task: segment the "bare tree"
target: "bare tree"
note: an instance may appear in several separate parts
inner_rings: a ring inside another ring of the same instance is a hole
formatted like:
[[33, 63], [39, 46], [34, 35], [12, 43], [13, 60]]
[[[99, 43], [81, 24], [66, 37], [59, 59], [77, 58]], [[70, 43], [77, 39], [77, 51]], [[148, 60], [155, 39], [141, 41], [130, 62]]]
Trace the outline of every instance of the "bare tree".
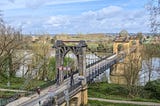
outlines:
[[137, 90], [138, 85], [137, 83], [139, 79], [139, 73], [141, 70], [142, 65], [141, 62], [142, 62], [141, 60], [141, 56], [140, 54], [132, 53], [133, 54], [129, 54], [126, 58], [126, 59], [123, 64], [124, 64], [124, 73], [123, 75], [126, 80], [126, 83], [128, 87], [129, 92], [129, 96], [132, 96], [130, 97], [137, 95], [139, 91], [137, 91], [138, 89]]
[[136, 54], [130, 54], [127, 58], [127, 60], [124, 64], [124, 76], [127, 82], [127, 85], [131, 86], [136, 84], [136, 83], [138, 79], [138, 75], [141, 69], [141, 65], [142, 67], [141, 62], [141, 57], [139, 56], [134, 55]]
[[41, 36], [41, 39], [37, 42], [36, 42], [31, 45], [31, 49], [33, 54], [32, 59], [33, 57], [32, 64], [32, 68], [37, 67], [35, 66], [39, 65], [39, 68], [37, 73], [36, 71], [38, 79], [42, 79], [44, 80], [47, 76], [48, 71], [49, 57], [50, 49], [51, 47], [48, 43], [46, 39], [46, 36]]
[[14, 76], [16, 71], [19, 66], [20, 62], [18, 57], [17, 59], [16, 53], [18, 50], [22, 48], [23, 40], [22, 41], [22, 36], [20, 32], [20, 31], [17, 30], [8, 25], [5, 24], [1, 18], [0, 27], [0, 71], [1, 75], [4, 75], [5, 77], [6, 71], [7, 70], [8, 70], [10, 75], [13, 76]]
[[143, 62], [144, 69], [143, 69], [147, 74], [148, 72], [148, 82], [152, 81], [151, 80], [152, 73], [154, 69], [153, 60], [154, 57], [159, 57], [160, 47], [160, 45], [158, 44], [146, 44], [144, 45], [143, 46], [143, 53], [142, 51], [143, 55], [142, 56], [144, 61]]

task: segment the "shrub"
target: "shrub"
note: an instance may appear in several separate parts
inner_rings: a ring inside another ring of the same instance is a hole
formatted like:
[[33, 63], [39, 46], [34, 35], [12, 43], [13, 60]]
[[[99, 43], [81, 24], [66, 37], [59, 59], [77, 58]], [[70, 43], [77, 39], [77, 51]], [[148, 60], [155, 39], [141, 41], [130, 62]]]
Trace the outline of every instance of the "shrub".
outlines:
[[128, 92], [127, 88], [121, 85], [111, 84], [111, 85], [106, 87], [106, 92], [111, 95], [127, 95], [128, 93]]
[[160, 79], [158, 80], [152, 81], [147, 83], [144, 88], [147, 92], [148, 91], [149, 94], [150, 92], [150, 98], [155, 98], [160, 100]]

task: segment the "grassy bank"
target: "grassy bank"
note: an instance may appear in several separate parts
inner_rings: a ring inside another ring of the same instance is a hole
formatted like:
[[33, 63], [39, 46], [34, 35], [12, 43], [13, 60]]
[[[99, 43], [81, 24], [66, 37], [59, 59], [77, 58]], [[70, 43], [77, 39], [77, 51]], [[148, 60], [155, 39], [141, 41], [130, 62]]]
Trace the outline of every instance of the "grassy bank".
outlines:
[[[10, 79], [10, 86], [7, 86], [7, 84], [8, 80], [2, 79], [0, 79], [0, 90], [1, 88], [4, 89], [19, 90], [27, 90], [25, 91], [36, 90], [34, 89], [38, 87], [38, 86], [42, 88], [43, 89], [48, 86], [51, 85], [51, 82], [47, 82], [40, 80], [33, 80], [25, 81], [28, 79], [20, 78], [13, 77], [11, 78]], [[16, 92], [6, 91], [0, 91], [0, 98], [7, 98], [12, 96], [16, 94]]]
[[26, 90], [32, 89], [38, 86], [45, 84], [46, 82], [38, 80], [31, 80], [25, 81], [28, 79], [22, 78], [21, 78], [14, 77], [10, 78], [10, 86], [7, 86], [8, 80], [4, 79], [2, 80], [1, 78], [0, 83], [0, 88], [9, 89], [26, 89], [24, 90], [28, 89]]
[[0, 98], [7, 98], [13, 96], [15, 93], [16, 92], [6, 91], [0, 91]]
[[150, 92], [143, 90], [141, 89], [143, 88], [139, 88], [140, 92], [141, 93], [133, 97], [130, 97], [128, 94], [128, 90], [126, 86], [124, 85], [113, 84], [109, 84], [104, 82], [105, 83], [98, 83], [90, 84], [88, 90], [88, 95], [89, 97], [102, 98], [109, 99], [120, 100], [124, 100], [139, 101], [155, 102], [160, 102], [160, 100], [155, 98], [150, 98], [148, 95]]

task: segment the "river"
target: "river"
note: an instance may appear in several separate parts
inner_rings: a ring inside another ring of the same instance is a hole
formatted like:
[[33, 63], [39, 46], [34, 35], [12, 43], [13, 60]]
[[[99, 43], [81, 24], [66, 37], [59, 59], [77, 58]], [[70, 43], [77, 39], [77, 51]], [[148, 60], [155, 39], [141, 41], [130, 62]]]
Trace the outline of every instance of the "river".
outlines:
[[[153, 80], [160, 79], [160, 58], [152, 58], [151, 74], [150, 77], [151, 75], [151, 82]], [[141, 85], [145, 85], [146, 83], [147, 81], [148, 83], [149, 77], [149, 72], [148, 67], [150, 66], [148, 66], [146, 61], [144, 61], [146, 60], [142, 61], [142, 70], [139, 74], [140, 78], [140, 83]]]
[[[149, 74], [148, 65], [147, 65], [145, 60], [143, 60], [142, 63], [142, 68], [140, 72], [139, 73], [138, 78], [139, 78], [137, 83], [138, 85], [142, 85], [142, 86], [146, 84], [148, 82], [149, 78]], [[151, 78], [150, 80], [152, 81], [158, 79], [160, 79], [160, 58], [152, 58], [152, 67], [151, 65], [152, 69], [150, 77], [151, 75]], [[109, 75], [108, 82], [111, 83], [115, 83], [122, 84], [126, 83], [124, 76], [114, 75], [115, 76], [110, 75], [110, 69], [107, 69], [106, 71], [108, 77]]]

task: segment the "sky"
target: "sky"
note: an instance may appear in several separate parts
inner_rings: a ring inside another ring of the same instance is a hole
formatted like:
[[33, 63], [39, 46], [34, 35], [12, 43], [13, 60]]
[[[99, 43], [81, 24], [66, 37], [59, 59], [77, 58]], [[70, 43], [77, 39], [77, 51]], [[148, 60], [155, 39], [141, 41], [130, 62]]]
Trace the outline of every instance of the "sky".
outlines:
[[3, 14], [3, 18], [6, 23], [18, 29], [22, 29], [22, 33], [27, 34], [31, 34], [29, 33], [35, 34], [44, 33], [57, 34], [66, 33], [70, 34], [85, 33], [83, 34], [90, 33], [117, 33], [124, 29], [131, 33], [144, 32], [149, 32], [149, 15], [145, 7], [148, 1], [146, 0], [0, 0], [0, 6], [1, 14]]

